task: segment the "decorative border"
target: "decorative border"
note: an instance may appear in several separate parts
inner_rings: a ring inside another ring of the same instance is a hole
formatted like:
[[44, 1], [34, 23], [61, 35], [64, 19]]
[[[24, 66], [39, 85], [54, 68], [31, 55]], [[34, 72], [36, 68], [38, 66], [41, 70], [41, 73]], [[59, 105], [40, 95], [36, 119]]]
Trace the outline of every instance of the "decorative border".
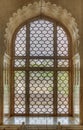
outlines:
[[[62, 7], [57, 6], [56, 4], [52, 4], [49, 2], [42, 1], [42, 7], [41, 5], [41, 1], [37, 2], [32, 3], [34, 4], [28, 4], [27, 6], [23, 6], [23, 8], [22, 9], [18, 9], [16, 13], [15, 12], [11, 18], [10, 17], [8, 24], [7, 22], [7, 26], [5, 30], [5, 35], [4, 35], [6, 48], [11, 48], [10, 47], [11, 43], [12, 45], [12, 38], [16, 29], [17, 29], [17, 27], [27, 20], [31, 18], [37, 17], [37, 16], [41, 15], [41, 14], [49, 17], [60, 22], [61, 23], [66, 27], [69, 32], [71, 36], [72, 41], [74, 49], [74, 53], [76, 53], [78, 49], [77, 49], [79, 45], [79, 33], [78, 33], [79, 31], [77, 26], [77, 22], [76, 24], [75, 20], [69, 12], [67, 12], [67, 10], [62, 8]], [[11, 49], [7, 49], [9, 50], [9, 52], [6, 52], [10, 54], [10, 50]]]

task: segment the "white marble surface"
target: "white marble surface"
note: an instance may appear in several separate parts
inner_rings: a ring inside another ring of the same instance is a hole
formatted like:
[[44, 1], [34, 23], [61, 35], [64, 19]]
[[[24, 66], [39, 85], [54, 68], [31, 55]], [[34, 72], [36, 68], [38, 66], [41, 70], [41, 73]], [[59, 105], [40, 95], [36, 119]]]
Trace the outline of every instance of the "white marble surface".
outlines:
[[58, 124], [59, 121], [62, 125], [77, 124], [79, 124], [79, 119], [71, 117], [24, 117], [18, 116], [20, 117], [16, 116], [13, 116], [15, 117], [10, 117], [9, 119], [4, 122], [4, 124], [22, 124], [22, 122], [26, 122], [24, 123], [27, 124], [32, 125], [30, 124], [35, 125], [41, 125], [39, 124], [46, 125], [54, 125]]

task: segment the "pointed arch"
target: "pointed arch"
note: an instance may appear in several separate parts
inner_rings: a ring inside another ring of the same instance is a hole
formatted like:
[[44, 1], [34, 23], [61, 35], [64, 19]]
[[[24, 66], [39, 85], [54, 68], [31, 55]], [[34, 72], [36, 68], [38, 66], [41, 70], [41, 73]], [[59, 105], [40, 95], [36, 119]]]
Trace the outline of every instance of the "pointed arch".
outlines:
[[23, 8], [22, 9], [18, 9], [16, 13], [15, 12], [11, 18], [10, 17], [8, 24], [7, 22], [7, 26], [5, 30], [5, 42], [7, 50], [7, 53], [11, 54], [10, 53], [10, 49], [9, 49], [12, 42], [12, 38], [15, 31], [18, 26], [27, 20], [31, 18], [39, 16], [42, 13], [44, 15], [56, 20], [63, 24], [68, 30], [71, 36], [72, 42], [74, 46], [74, 53], [78, 52], [77, 51], [78, 46], [79, 42], [79, 36], [77, 24], [75, 21], [75, 20], [69, 12], [67, 12], [67, 10], [62, 8], [62, 7], [57, 6], [56, 4], [52, 4], [49, 2], [47, 2], [43, 1], [42, 4], [42, 11], [41, 8], [41, 1], [37, 2], [32, 3], [34, 4], [28, 4], [27, 6], [23, 6]]

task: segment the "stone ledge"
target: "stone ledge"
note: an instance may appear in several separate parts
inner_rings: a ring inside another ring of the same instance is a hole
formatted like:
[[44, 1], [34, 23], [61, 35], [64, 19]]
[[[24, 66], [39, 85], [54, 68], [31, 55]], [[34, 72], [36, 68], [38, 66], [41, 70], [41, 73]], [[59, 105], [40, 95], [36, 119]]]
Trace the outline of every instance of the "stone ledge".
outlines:
[[[79, 130], [83, 130], [83, 126], [79, 125], [61, 125], [61, 128], [59, 129], [57, 127], [57, 125], [28, 125], [30, 126], [26, 125], [27, 129], [28, 130]], [[2, 125], [1, 127], [0, 125], [0, 130], [21, 130], [18, 128], [21, 128], [21, 125]]]

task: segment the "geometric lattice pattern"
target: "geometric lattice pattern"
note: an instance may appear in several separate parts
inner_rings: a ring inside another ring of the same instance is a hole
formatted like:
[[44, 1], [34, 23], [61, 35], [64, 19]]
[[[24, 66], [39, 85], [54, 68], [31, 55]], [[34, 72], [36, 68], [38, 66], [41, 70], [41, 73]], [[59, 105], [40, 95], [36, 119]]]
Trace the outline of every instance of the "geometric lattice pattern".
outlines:
[[15, 71], [14, 74], [14, 88], [15, 88], [14, 93], [15, 95], [14, 102], [15, 106], [14, 104], [15, 113], [25, 113], [25, 85], [26, 87], [25, 82], [25, 71]]
[[53, 67], [54, 65], [54, 60], [52, 59], [30, 59], [30, 67]]
[[64, 60], [60, 59], [56, 62], [58, 63], [58, 67], [69, 67], [69, 60], [65, 60], [64, 58]]
[[70, 105], [70, 100], [69, 96], [71, 96], [71, 94], [70, 90], [71, 84], [70, 77], [71, 73], [70, 69], [71, 65], [70, 48], [68, 39], [69, 39], [67, 34], [65, 30], [56, 22], [56, 23], [49, 20], [46, 20], [42, 18], [43, 19], [37, 19], [33, 21], [33, 20], [27, 23], [27, 24], [20, 28], [16, 35], [14, 53], [13, 61], [14, 73], [14, 82], [13, 80], [14, 86], [14, 114], [18, 114], [20, 115], [24, 114], [29, 115], [38, 115], [36, 116], [43, 115], [65, 115], [69, 114], [70, 110], [69, 110], [71, 103]]
[[26, 60], [24, 59], [15, 59], [15, 67], [25, 67]]
[[26, 54], [26, 26], [23, 26], [19, 31], [16, 36], [15, 45], [15, 56], [25, 56]]
[[39, 114], [37, 113], [42, 114], [42, 113], [45, 114], [43, 113], [48, 114], [46, 113], [50, 114], [51, 113], [52, 115], [53, 111], [53, 72], [49, 71], [43, 71], [45, 72], [41, 71], [30, 71], [30, 113], [35, 113]]
[[69, 95], [69, 82], [68, 84], [69, 80], [69, 75], [68, 71], [58, 71], [57, 73], [58, 77], [57, 86], [58, 87], [57, 94], [58, 92], [57, 96], [58, 94], [57, 101], [58, 105], [57, 103], [58, 106], [57, 107], [58, 114], [67, 114], [69, 110], [69, 104], [68, 106], [69, 102], [69, 97], [68, 99]]
[[68, 39], [66, 34], [64, 30], [62, 30], [64, 29], [59, 26], [57, 26], [57, 56], [68, 56]]
[[54, 50], [53, 45], [53, 24], [51, 22], [44, 20], [39, 20], [32, 22], [30, 25], [30, 56], [53, 56], [53, 48]]

